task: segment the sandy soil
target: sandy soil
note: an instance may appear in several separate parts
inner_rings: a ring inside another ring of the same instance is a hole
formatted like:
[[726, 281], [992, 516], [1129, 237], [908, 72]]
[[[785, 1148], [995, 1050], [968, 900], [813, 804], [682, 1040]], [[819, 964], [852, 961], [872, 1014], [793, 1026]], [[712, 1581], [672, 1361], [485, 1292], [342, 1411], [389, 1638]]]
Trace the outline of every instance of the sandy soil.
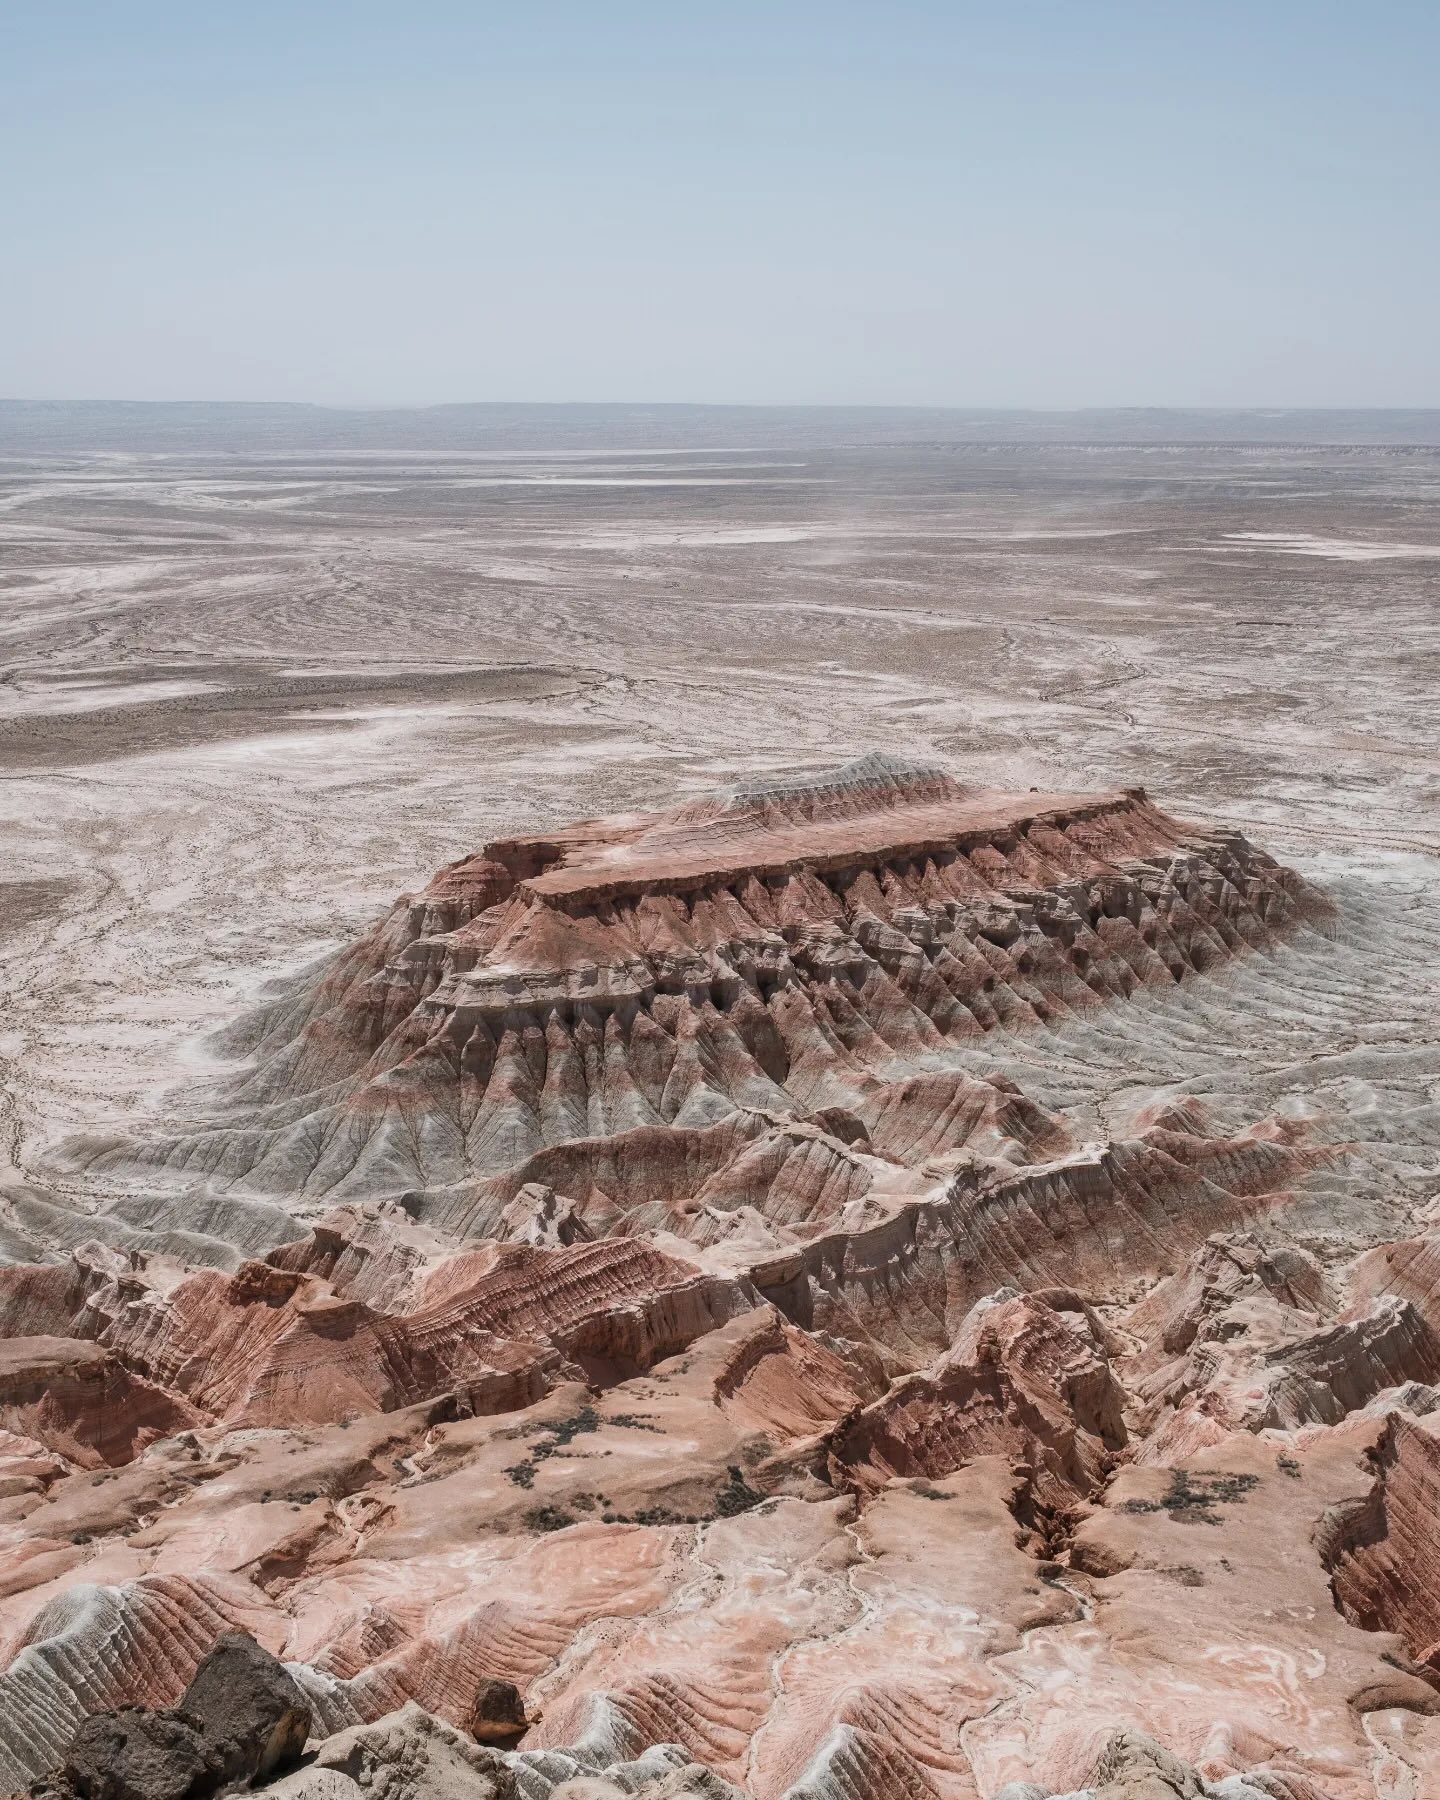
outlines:
[[[1415, 1207], [1435, 1192], [1434, 1110], [1440, 1095], [1440, 633], [1436, 629], [1440, 454], [1422, 449], [942, 447], [784, 449], [489, 455], [12, 456], [0, 478], [0, 1181], [30, 1181], [59, 1137], [151, 1119], [204, 1057], [203, 1040], [271, 979], [332, 949], [437, 865], [500, 833], [576, 815], [670, 801], [746, 773], [831, 764], [873, 747], [947, 762], [962, 778], [1009, 788], [1145, 785], [1172, 811], [1231, 820], [1325, 885], [1343, 906], [1334, 966], [1307, 960], [1232, 1006], [1219, 996], [1184, 1072], [1220, 1090], [1236, 1057], [1293, 1109], [1340, 1105], [1362, 1136], [1402, 1138], [1384, 1171]], [[1143, 1051], [1056, 1043], [1020, 1051], [1067, 1101], [1146, 1085]]]

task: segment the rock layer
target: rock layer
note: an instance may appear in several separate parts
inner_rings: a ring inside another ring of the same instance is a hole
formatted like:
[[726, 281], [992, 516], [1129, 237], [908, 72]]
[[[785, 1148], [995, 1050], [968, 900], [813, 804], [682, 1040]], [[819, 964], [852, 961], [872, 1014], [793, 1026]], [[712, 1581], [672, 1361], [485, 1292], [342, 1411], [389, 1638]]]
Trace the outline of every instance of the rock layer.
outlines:
[[[1137, 791], [1095, 796], [970, 794], [945, 776], [869, 758], [826, 782], [737, 793], [670, 813], [595, 820], [546, 837], [501, 841], [443, 871], [326, 971], [235, 1034], [252, 1061], [216, 1115], [152, 1147], [76, 1146], [92, 1168], [144, 1167], [283, 1199], [405, 1196], [411, 1213], [457, 1236], [496, 1236], [519, 1189], [534, 1180], [573, 1197], [590, 1231], [665, 1230], [705, 1240], [748, 1204], [781, 1232], [820, 1223], [926, 1158], [964, 1154], [1023, 1163], [1064, 1149], [1065, 1126], [1005, 1087], [966, 1075], [960, 1052], [997, 1027], [1024, 1029], [1201, 971], [1324, 909], [1317, 896], [1237, 833], [1178, 825]], [[705, 1133], [723, 1120], [739, 1135]]]
[[64, 1177], [110, 1185], [97, 1212], [29, 1191], [4, 1199], [8, 1240], [34, 1252], [0, 1271], [0, 1788], [49, 1780], [116, 1733], [219, 1767], [182, 1717], [216, 1639], [238, 1630], [282, 1661], [314, 1735], [303, 1767], [231, 1769], [289, 1800], [737, 1795], [763, 1800], [1015, 1800], [1062, 1793], [1391, 1800], [1440, 1780], [1440, 1620], [1428, 1596], [1440, 1420], [1440, 1260], [1425, 1233], [1364, 1254], [1289, 1222], [1347, 1152], [1319, 1117], [1256, 1117], [1240, 1073], [1226, 1102], [1201, 1107], [1176, 1073], [1071, 1106], [1063, 1083], [1013, 1079], [1013, 1046], [1121, 1039], [1146, 1004], [1185, 1012], [1287, 945], [1326, 955], [1326, 900], [1235, 832], [1175, 821], [1140, 792], [974, 794], [943, 774], [872, 758], [837, 774], [490, 844], [403, 900], [363, 939], [228, 1034], [240, 1066], [177, 1109], [163, 1136], [71, 1144]]

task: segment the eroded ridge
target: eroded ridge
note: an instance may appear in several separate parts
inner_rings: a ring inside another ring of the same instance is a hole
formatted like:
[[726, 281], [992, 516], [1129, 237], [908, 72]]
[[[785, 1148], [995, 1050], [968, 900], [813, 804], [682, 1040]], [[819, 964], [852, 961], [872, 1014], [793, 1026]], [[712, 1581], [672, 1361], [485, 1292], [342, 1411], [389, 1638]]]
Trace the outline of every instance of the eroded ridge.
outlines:
[[219, 1189], [284, 1198], [402, 1197], [415, 1215], [455, 1233], [503, 1235], [505, 1211], [529, 1181], [573, 1194], [591, 1231], [664, 1228], [706, 1242], [740, 1206], [757, 1206], [781, 1228], [814, 1226], [922, 1164], [967, 1153], [1024, 1165], [1070, 1148], [1066, 1126], [1008, 1086], [966, 1072], [964, 1051], [997, 1027], [1025, 1030], [1211, 969], [1325, 909], [1320, 897], [1236, 832], [1178, 824], [1136, 790], [1102, 795], [972, 794], [944, 774], [870, 757], [825, 782], [747, 789], [665, 813], [593, 820], [548, 835], [502, 841], [444, 870], [332, 965], [234, 1034], [250, 1063], [213, 1110], [159, 1143], [75, 1145], [74, 1155], [97, 1173], [147, 1169]]
[[1152, 1078], [1090, 1115], [1002, 1075], [1003, 1047], [1121, 1038], [1150, 1001], [1183, 1018], [1199, 987], [1226, 993], [1284, 936], [1326, 955], [1327, 902], [1238, 834], [1176, 822], [1137, 791], [1094, 796], [970, 794], [944, 773], [871, 758], [824, 782], [789, 782], [498, 844], [445, 870], [346, 953], [231, 1034], [246, 1064], [154, 1142], [76, 1146], [71, 1164], [127, 1188], [92, 1214], [35, 1192], [5, 1196], [3, 1219], [38, 1248], [0, 1269], [0, 1722], [0, 1786], [83, 1800], [85, 1772], [119, 1733], [199, 1758], [190, 1800], [220, 1764], [192, 1701], [215, 1643], [311, 1734], [253, 1780], [281, 1800], [621, 1800], [1024, 1800], [1081, 1793], [1117, 1800], [1413, 1800], [1440, 1782], [1440, 1622], [1425, 1582], [1440, 1476], [1440, 1256], [1431, 1230], [1367, 1249], [1286, 1225], [1348, 1154], [1297, 1107], [1260, 1118], [1238, 1079], [1226, 1105]]

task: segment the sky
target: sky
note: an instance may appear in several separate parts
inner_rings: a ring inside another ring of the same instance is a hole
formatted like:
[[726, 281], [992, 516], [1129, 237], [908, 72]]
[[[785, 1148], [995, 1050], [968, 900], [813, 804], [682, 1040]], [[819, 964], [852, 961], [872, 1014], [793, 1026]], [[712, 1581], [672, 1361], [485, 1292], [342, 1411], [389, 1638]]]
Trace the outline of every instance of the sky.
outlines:
[[284, 1], [4, 0], [0, 7], [0, 396], [36, 398], [295, 400], [368, 406], [492, 400], [1069, 407], [1098, 405], [1440, 406], [1440, 5], [1434, 0], [1067, 0], [721, 1], [586, 0]]

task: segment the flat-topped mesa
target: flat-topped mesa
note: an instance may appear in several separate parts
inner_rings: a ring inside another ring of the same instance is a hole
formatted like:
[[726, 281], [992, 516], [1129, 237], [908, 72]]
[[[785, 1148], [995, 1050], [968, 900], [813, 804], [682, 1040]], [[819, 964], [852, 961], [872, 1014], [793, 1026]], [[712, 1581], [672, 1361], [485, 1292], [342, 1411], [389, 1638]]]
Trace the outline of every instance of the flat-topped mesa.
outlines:
[[[1095, 794], [969, 792], [942, 771], [869, 756], [825, 779], [753, 785], [662, 812], [593, 819], [540, 835], [503, 840], [443, 870], [309, 985], [262, 1014], [239, 1040], [254, 1056], [227, 1109], [144, 1160], [225, 1184], [238, 1179], [271, 1193], [402, 1194], [511, 1172], [553, 1147], [641, 1132], [675, 1133], [674, 1158], [694, 1157], [697, 1132], [746, 1112], [776, 1123], [845, 1114], [838, 1161], [804, 1151], [806, 1194], [775, 1193], [776, 1165], [800, 1166], [790, 1151], [743, 1152], [769, 1179], [721, 1184], [728, 1208], [752, 1204], [811, 1220], [868, 1188], [879, 1171], [966, 1149], [1021, 1163], [1059, 1148], [1064, 1130], [961, 1067], [961, 1048], [997, 1026], [1022, 1029], [1186, 977], [1325, 908], [1302, 882], [1234, 831], [1182, 824], [1154, 807], [1140, 788]], [[920, 1075], [925, 1086], [906, 1091], [937, 1117], [905, 1121], [914, 1155], [877, 1141], [888, 1092]], [[650, 1196], [617, 1193], [615, 1226]]]
[[[1086, 962], [1108, 960], [1085, 935], [1138, 936], [1151, 951], [1131, 974], [1111, 970], [1120, 987], [1206, 962], [1316, 903], [1297, 879], [1233, 832], [1181, 825], [1150, 804], [1141, 788], [1097, 794], [971, 794], [937, 771], [906, 776], [890, 759], [870, 758], [825, 783], [775, 785], [664, 812], [585, 821], [551, 834], [501, 841], [441, 872], [422, 894], [407, 901], [360, 947], [366, 991], [354, 992], [358, 967], [339, 966], [316, 997], [324, 1005], [342, 980], [351, 1006], [354, 1047], [379, 1045], [423, 999], [471, 1020], [477, 1012], [497, 1019], [572, 1001], [599, 1014], [670, 991], [725, 1007], [749, 990], [763, 999], [794, 978], [837, 978], [846, 967], [926, 958], [957, 986], [935, 952], [960, 935], [1002, 951], [1023, 937], [1061, 942], [1083, 978]], [[956, 989], [962, 1005], [1008, 971], [996, 967]], [[997, 1021], [972, 1005], [982, 1029]], [[1162, 919], [1179, 928], [1168, 945]]]
[[[804, 871], [838, 873], [945, 852], [987, 840], [1018, 820], [1040, 815], [1058, 796], [971, 795], [941, 771], [919, 769], [909, 772], [890, 759], [874, 757], [846, 767], [830, 780], [757, 785], [666, 812], [589, 821], [547, 839], [522, 838], [487, 847], [485, 855], [517, 868], [541, 860], [538, 871], [517, 881], [522, 893], [572, 911], [623, 898], [692, 894], [747, 878], [766, 881]], [[1102, 807], [1120, 796], [1095, 796]]]
[[[945, 771], [874, 752], [822, 777], [775, 778], [744, 784], [662, 811], [612, 815], [573, 823], [556, 831], [495, 841], [439, 871], [417, 900], [424, 907], [454, 905], [457, 915], [473, 916], [524, 886], [529, 892], [557, 894], [583, 869], [625, 858], [632, 874], [639, 870], [643, 891], [660, 892], [659, 870], [644, 874], [644, 865], [669, 859], [687, 864], [698, 854], [702, 862], [722, 870], [728, 860], [739, 871], [755, 871], [763, 858], [755, 854], [758, 843], [808, 829], [844, 828], [848, 820], [933, 806], [954, 806], [968, 793]], [[737, 856], [734, 846], [749, 843], [752, 854]], [[445, 929], [462, 921], [456, 916]]]

